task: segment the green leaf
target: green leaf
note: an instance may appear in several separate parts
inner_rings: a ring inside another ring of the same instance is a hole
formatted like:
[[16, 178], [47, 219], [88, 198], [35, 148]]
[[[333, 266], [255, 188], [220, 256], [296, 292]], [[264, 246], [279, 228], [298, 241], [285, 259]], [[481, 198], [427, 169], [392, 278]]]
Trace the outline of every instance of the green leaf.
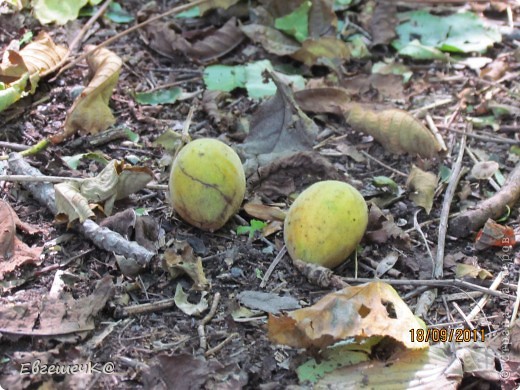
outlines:
[[99, 162], [105, 167], [109, 161], [105, 158], [103, 154], [94, 152], [86, 153], [78, 154], [71, 156], [62, 156], [62, 158], [67, 165], [72, 169], [76, 170], [83, 159], [88, 159]]
[[28, 43], [32, 41], [33, 36], [33, 32], [31, 31], [26, 31], [22, 38], [21, 38], [19, 42], [20, 46], [21, 46]]
[[132, 142], [137, 143], [139, 140], [139, 135], [128, 128], [125, 128], [125, 133], [128, 139]]
[[[265, 70], [274, 71], [271, 63], [267, 60], [263, 60], [244, 65], [231, 66], [221, 65], [212, 65], [205, 68], [203, 78], [208, 90], [216, 90], [228, 92], [238, 88], [246, 88], [251, 98], [261, 98], [274, 95], [276, 92], [276, 87], [272, 80], [266, 81], [264, 74]], [[303, 89], [305, 82], [304, 78], [299, 75], [286, 75], [278, 72], [274, 72], [286, 83], [291, 83], [298, 87]]]
[[501, 36], [497, 29], [493, 27], [485, 25], [483, 21], [476, 14], [469, 12], [458, 13], [447, 16], [435, 16], [424, 10], [419, 10], [398, 15], [402, 18], [406, 18], [407, 21], [396, 28], [399, 38], [391, 43], [402, 55], [401, 50], [417, 39], [419, 40], [421, 45], [431, 48], [435, 48], [445, 52], [465, 53], [476, 52], [484, 53], [493, 44], [501, 41]]
[[171, 104], [175, 103], [182, 92], [181, 88], [177, 87], [167, 89], [162, 89], [151, 92], [139, 92], [135, 93], [135, 100], [140, 104], [150, 105]]
[[119, 3], [112, 3], [109, 5], [109, 9], [105, 14], [105, 16], [110, 20], [116, 23], [121, 23], [119, 24], [132, 22], [135, 18], [127, 11], [123, 9]]
[[400, 55], [407, 56], [419, 60], [433, 60], [437, 59], [447, 61], [449, 57], [437, 49], [421, 44], [418, 40], [414, 40], [402, 48], [398, 51]]
[[311, 1], [304, 1], [299, 7], [289, 14], [279, 18], [275, 19], [274, 27], [296, 38], [300, 42], [302, 42], [309, 37], [308, 26], [309, 11], [312, 5]]
[[26, 95], [25, 88], [27, 84], [29, 77], [29, 73], [25, 73], [21, 78], [14, 82], [10, 84], [6, 85], [0, 82], [0, 112], [4, 110], [11, 105]]
[[250, 222], [250, 226], [241, 226], [237, 227], [237, 233], [238, 235], [242, 235], [249, 234], [249, 238], [252, 239], [257, 231], [260, 231], [267, 226], [267, 223], [258, 220], [252, 219]]
[[441, 165], [439, 171], [440, 182], [443, 183], [448, 183], [452, 172], [450, 168], [445, 165]]
[[33, 0], [32, 5], [35, 17], [43, 24], [56, 23], [60, 25], [66, 24], [69, 21], [77, 19], [81, 8], [87, 4], [87, 0], [69, 0], [65, 1], [61, 0]]
[[387, 187], [393, 192], [391, 193], [397, 194], [399, 191], [399, 187], [395, 181], [385, 176], [377, 176], [373, 178], [373, 184], [377, 187]]
[[196, 18], [201, 16], [199, 5], [188, 10], [175, 15], [176, 18]]

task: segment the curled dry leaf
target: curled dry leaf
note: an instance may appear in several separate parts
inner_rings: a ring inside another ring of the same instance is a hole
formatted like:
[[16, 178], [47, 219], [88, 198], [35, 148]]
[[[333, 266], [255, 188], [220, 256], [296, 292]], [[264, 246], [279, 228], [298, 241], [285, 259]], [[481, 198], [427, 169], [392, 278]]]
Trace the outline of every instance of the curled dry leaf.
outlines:
[[57, 220], [64, 222], [68, 220], [69, 224], [79, 218], [81, 223], [94, 215], [90, 209], [89, 203], [99, 203], [104, 202], [104, 213], [109, 216], [112, 210], [114, 201], [124, 198], [131, 194], [136, 192], [145, 187], [147, 183], [153, 179], [153, 173], [149, 168], [128, 166], [123, 162], [119, 162], [114, 160], [105, 167], [96, 177], [83, 180], [82, 182], [66, 182], [55, 185], [57, 214]]
[[212, 34], [200, 41], [196, 42], [187, 49], [186, 54], [192, 58], [202, 62], [209, 62], [225, 55], [238, 46], [243, 41], [244, 36], [237, 24], [236, 18], [231, 18], [220, 28]]
[[2, 62], [0, 65], [0, 82], [5, 84], [5, 88], [0, 91], [0, 112], [9, 106], [28, 94], [35, 92], [39, 79], [45, 76], [58, 64], [67, 53], [67, 49], [63, 46], [55, 45], [49, 35], [41, 31], [34, 40], [18, 52], [11, 50], [7, 50], [4, 54]]
[[201, 258], [194, 256], [193, 249], [187, 241], [176, 241], [173, 248], [169, 248], [165, 251], [162, 266], [165, 271], [169, 273], [171, 278], [174, 279], [186, 273], [194, 282], [193, 289], [200, 290], [204, 290], [209, 284], [209, 283], [205, 276]]
[[243, 145], [243, 151], [249, 161], [246, 162], [246, 176], [256, 171], [257, 166], [265, 166], [277, 158], [291, 154], [299, 151], [311, 149], [318, 132], [317, 126], [298, 106], [289, 87], [282, 82], [277, 76], [272, 73], [270, 75], [277, 87], [276, 95], [262, 103], [256, 112], [252, 115], [250, 132]]
[[408, 234], [396, 225], [391, 214], [385, 215], [381, 209], [378, 206], [371, 202], [369, 213], [369, 218], [367, 230], [364, 237], [370, 242], [379, 243], [385, 243], [391, 240], [403, 247], [409, 247], [411, 240]]
[[427, 214], [429, 214], [432, 208], [434, 195], [437, 184], [437, 177], [434, 173], [424, 171], [414, 165], [408, 177], [406, 184], [407, 187], [410, 192], [409, 198], [417, 205], [424, 208]]
[[[237, 24], [237, 19], [233, 17], [227, 21], [224, 25], [201, 40], [192, 43], [184, 37], [179, 26], [173, 22], [159, 22], [149, 24], [143, 27], [140, 31], [141, 37], [149, 47], [165, 57], [175, 59], [178, 51], [193, 59], [204, 63], [214, 60], [227, 54], [241, 43], [244, 38], [244, 34]], [[155, 3], [150, 3], [138, 12], [138, 21], [143, 22], [159, 12]], [[221, 8], [227, 8], [239, 0], [221, 0], [216, 2], [213, 1], [205, 3], [206, 9]], [[203, 4], [199, 8], [202, 14]]]
[[354, 337], [360, 340], [375, 336], [389, 336], [411, 349], [422, 349], [428, 347], [428, 343], [410, 339], [410, 330], [426, 329], [425, 323], [414, 315], [392, 286], [382, 282], [372, 282], [353, 287], [347, 287], [341, 290], [327, 295], [310, 307], [294, 311], [278, 317], [270, 315], [268, 323], [269, 338], [274, 342], [298, 348], [317, 348], [321, 349], [343, 340]]
[[14, 210], [4, 201], [0, 199], [0, 282], [6, 274], [14, 271], [20, 267], [27, 264], [33, 264], [38, 265], [41, 263], [40, 256], [44, 247], [29, 247], [15, 235], [17, 227], [27, 232], [33, 233], [38, 231], [38, 229], [20, 221]]
[[437, 156], [441, 148], [434, 136], [424, 125], [408, 113], [404, 111], [396, 109], [388, 109], [381, 111], [374, 111], [369, 108], [356, 104], [352, 104], [345, 110], [345, 119], [354, 130], [361, 131], [370, 135], [385, 147], [388, 151], [399, 154], [405, 153], [416, 154], [423, 158], [431, 158]]
[[352, 101], [352, 95], [342, 88], [330, 87], [323, 87], [321, 88], [314, 88], [297, 91], [294, 94], [295, 100], [303, 111], [318, 113], [330, 113], [338, 115], [341, 115], [345, 109]]
[[286, 216], [286, 213], [278, 207], [270, 206], [265, 205], [260, 203], [255, 203], [249, 202], [244, 205], [244, 209], [246, 213], [253, 217], [266, 221], [270, 221], [275, 220], [283, 222]]
[[[64, 132], [51, 137], [51, 141], [56, 144], [79, 131], [87, 133], [94, 134], [105, 130], [116, 121], [108, 105], [113, 90], [117, 84], [122, 63], [121, 58], [111, 51], [104, 48], [100, 48], [88, 56], [87, 59], [90, 71], [93, 77], [88, 85], [74, 103], [67, 116], [64, 126]], [[86, 51], [92, 50], [93, 46], [85, 46]]]
[[391, 1], [377, 1], [375, 7], [370, 23], [370, 27], [372, 35], [372, 46], [389, 44], [396, 37], [395, 28], [398, 23], [398, 19], [396, 15], [397, 7], [395, 3]]

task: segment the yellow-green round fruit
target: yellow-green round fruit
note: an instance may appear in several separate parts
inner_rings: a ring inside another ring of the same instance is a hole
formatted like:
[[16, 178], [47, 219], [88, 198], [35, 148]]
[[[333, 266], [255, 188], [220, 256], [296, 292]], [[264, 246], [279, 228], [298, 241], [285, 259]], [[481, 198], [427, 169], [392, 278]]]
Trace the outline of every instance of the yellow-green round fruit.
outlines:
[[309, 263], [313, 263], [329, 268], [333, 268], [343, 263], [346, 259], [356, 248], [363, 236], [368, 222], [368, 212], [366, 203], [361, 194], [353, 187], [346, 183], [338, 181], [322, 181], [312, 185], [300, 194], [291, 206], [285, 220], [284, 231], [285, 244], [292, 259], [299, 259]]
[[245, 176], [241, 161], [235, 151], [221, 141], [207, 138], [193, 141], [182, 148], [173, 163], [169, 183], [170, 197], [173, 207], [183, 220], [198, 228], [212, 232], [222, 227], [239, 209], [245, 194]]

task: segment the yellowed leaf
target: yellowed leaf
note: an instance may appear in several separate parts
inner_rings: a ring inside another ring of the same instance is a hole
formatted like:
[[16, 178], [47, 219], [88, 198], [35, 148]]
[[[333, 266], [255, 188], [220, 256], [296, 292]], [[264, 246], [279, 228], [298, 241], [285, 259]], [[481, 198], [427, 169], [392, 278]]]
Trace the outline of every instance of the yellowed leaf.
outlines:
[[347, 60], [350, 56], [350, 50], [344, 42], [334, 37], [327, 36], [316, 39], [308, 39], [303, 42], [301, 48], [290, 56], [304, 63], [305, 65], [310, 66], [317, 64], [321, 58]]
[[90, 208], [88, 200], [80, 193], [80, 183], [76, 182], [63, 182], [55, 185], [55, 199], [57, 210], [57, 220], [62, 221], [69, 221], [69, 224], [78, 219], [81, 223], [95, 215]]
[[406, 185], [410, 192], [409, 198], [417, 205], [424, 208], [427, 214], [429, 214], [432, 208], [434, 195], [437, 184], [437, 177], [434, 173], [424, 171], [414, 165], [408, 177]]
[[[91, 72], [94, 76], [88, 85], [75, 102], [68, 114], [64, 126], [65, 131], [50, 138], [53, 143], [60, 143], [66, 138], [79, 131], [87, 133], [94, 134], [105, 130], [116, 121], [108, 105], [111, 95], [118, 81], [120, 71], [122, 64], [121, 58], [108, 49], [100, 48], [87, 57], [87, 61]], [[86, 46], [85, 51], [91, 50], [92, 46]]]
[[368, 107], [357, 104], [351, 104], [345, 110], [344, 114], [347, 122], [356, 130], [369, 134], [389, 151], [399, 154], [405, 153], [416, 154], [424, 158], [430, 158], [439, 154], [441, 147], [431, 132], [420, 122], [411, 115], [405, 111], [397, 109], [387, 109], [380, 111], [376, 111], [372, 110]]
[[[202, 15], [206, 12], [213, 9], [219, 8], [226, 9], [237, 3], [238, 3], [239, 0], [209, 0], [198, 5], [200, 11], [200, 15]], [[190, 0], [192, 2], [196, 0]]]
[[193, 289], [204, 290], [209, 284], [209, 283], [205, 276], [201, 258], [194, 255], [192, 247], [185, 241], [177, 241], [173, 248], [169, 248], [165, 251], [163, 261], [163, 269], [169, 273], [173, 280], [181, 275], [186, 274], [194, 281]]
[[382, 282], [372, 282], [358, 286], [345, 288], [341, 290], [327, 295], [310, 307], [294, 311], [280, 317], [270, 316], [268, 324], [269, 338], [275, 342], [299, 348], [308, 348], [312, 347], [323, 348], [339, 341], [354, 337], [358, 339], [365, 339], [372, 336], [388, 336], [400, 342], [408, 348], [413, 349], [419, 349], [428, 347], [428, 342], [420, 342], [413, 339], [411, 331], [426, 328], [424, 322], [415, 316], [391, 286]]

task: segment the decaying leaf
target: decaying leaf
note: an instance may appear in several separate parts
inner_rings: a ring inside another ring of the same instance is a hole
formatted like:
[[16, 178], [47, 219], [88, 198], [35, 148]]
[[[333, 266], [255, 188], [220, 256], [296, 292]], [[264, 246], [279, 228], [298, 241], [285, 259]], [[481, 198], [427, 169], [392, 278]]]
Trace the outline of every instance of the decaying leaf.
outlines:
[[492, 247], [503, 247], [514, 246], [518, 241], [513, 228], [509, 226], [504, 226], [496, 222], [490, 218], [486, 222], [483, 228], [478, 233], [475, 239], [475, 249], [482, 250]]
[[106, 216], [111, 214], [114, 202], [140, 190], [145, 187], [147, 183], [153, 179], [153, 173], [149, 168], [143, 167], [135, 167], [127, 165], [123, 162], [113, 160], [95, 177], [83, 180], [82, 182], [66, 182], [55, 185], [58, 220], [63, 221], [68, 220], [69, 224], [79, 218], [81, 222], [89, 218], [94, 215], [90, 209], [89, 203], [100, 203], [104, 202], [104, 212]]
[[335, 59], [343, 61], [350, 59], [350, 51], [345, 42], [335, 37], [323, 37], [316, 39], [308, 39], [303, 42], [301, 48], [290, 56], [291, 57], [304, 63], [305, 65], [310, 66], [317, 64], [328, 65], [328, 62], [322, 62], [323, 58], [331, 60]]
[[300, 44], [295, 40], [287, 36], [278, 30], [274, 28], [257, 24], [249, 24], [241, 27], [242, 31], [255, 43], [259, 43], [263, 46], [265, 50], [273, 54], [281, 56], [286, 55], [290, 55], [296, 52], [300, 49]]
[[410, 192], [409, 196], [412, 201], [417, 205], [424, 208], [428, 216], [432, 207], [435, 190], [437, 186], [437, 177], [434, 173], [424, 171], [414, 165], [409, 174], [406, 184], [407, 187]]
[[3, 280], [5, 275], [27, 264], [38, 265], [43, 261], [39, 259], [44, 247], [29, 247], [15, 235], [17, 227], [27, 232], [32, 233], [39, 231], [38, 229], [20, 221], [14, 210], [4, 201], [0, 199], [0, 281]]
[[[115, 123], [115, 119], [108, 105], [111, 95], [118, 81], [120, 71], [122, 64], [121, 58], [111, 51], [104, 48], [100, 48], [88, 56], [87, 59], [90, 71], [93, 76], [88, 85], [74, 103], [72, 107], [69, 111], [64, 126], [64, 131], [51, 137], [51, 141], [56, 144], [61, 142], [78, 131], [86, 133], [95, 134], [106, 129], [110, 126]], [[93, 46], [89, 45], [85, 47], [86, 51], [92, 50]]]
[[27, 302], [12, 304], [4, 303], [0, 304], [0, 334], [20, 336], [25, 335], [33, 337], [47, 337], [58, 338], [72, 335], [80, 339], [86, 338], [88, 332], [95, 329], [95, 317], [104, 307], [107, 301], [113, 297], [115, 289], [110, 276], [106, 276], [99, 281], [91, 295], [75, 300], [70, 294], [65, 293], [58, 299], [33, 293]]
[[318, 130], [316, 125], [297, 105], [289, 88], [280, 81], [277, 76], [270, 74], [277, 87], [276, 95], [261, 104], [258, 110], [252, 115], [250, 132], [243, 145], [243, 150], [249, 160], [246, 164], [246, 175], [256, 170], [257, 165], [263, 166], [282, 156], [312, 148]]
[[420, 122], [406, 112], [398, 109], [388, 109], [377, 112], [359, 105], [353, 104], [345, 111], [345, 119], [354, 129], [371, 135], [389, 151], [399, 154], [405, 153], [416, 154], [424, 158], [431, 158], [436, 156], [441, 149], [441, 147], [431, 132]]
[[311, 88], [295, 92], [294, 96], [295, 100], [303, 111], [318, 113], [330, 113], [338, 115], [342, 115], [346, 107], [352, 102], [352, 95], [346, 90], [342, 88], [332, 87], [324, 87], [320, 88]]
[[208, 307], [208, 302], [205, 296], [208, 292], [203, 291], [199, 303], [195, 304], [188, 302], [188, 295], [184, 292], [182, 287], [180, 283], [178, 283], [176, 289], [174, 300], [176, 305], [180, 310], [186, 314], [191, 316], [193, 315], [198, 316], [202, 314]]
[[55, 45], [49, 35], [41, 31], [33, 41], [18, 52], [11, 50], [7, 50], [4, 54], [2, 62], [0, 65], [0, 84], [4, 84], [0, 89], [0, 112], [15, 102], [26, 95], [34, 93], [38, 84], [39, 79], [47, 75], [62, 59], [66, 54], [68, 50], [64, 47], [59, 45]]
[[188, 242], [185, 241], [175, 242], [175, 243], [173, 248], [169, 248], [165, 251], [162, 265], [164, 270], [169, 273], [171, 278], [174, 279], [186, 273], [194, 282], [193, 289], [200, 290], [204, 290], [209, 284], [209, 283], [205, 276], [201, 258], [194, 256], [193, 249]]
[[202, 62], [209, 62], [225, 55], [238, 46], [243, 41], [244, 36], [237, 24], [236, 18], [230, 18], [223, 26], [207, 37], [200, 41], [198, 41], [189, 47], [186, 54], [190, 57]]
[[[141, 37], [149, 47], [164, 56], [173, 59], [180, 52], [193, 59], [204, 63], [212, 61], [225, 55], [238, 46], [243, 40], [245, 36], [237, 24], [237, 20], [233, 17], [228, 20], [223, 26], [209, 34], [199, 41], [191, 42], [182, 32], [179, 26], [172, 22], [157, 22], [146, 25], [140, 31]], [[142, 22], [159, 13], [156, 2], [151, 2], [138, 12], [138, 21]], [[239, 0], [220, 0], [216, 2], [212, 1], [199, 6], [199, 10], [202, 14], [202, 7], [207, 7], [204, 9], [223, 8], [227, 8]], [[225, 6], [220, 8], [219, 4]]]
[[397, 7], [395, 3], [391, 1], [377, 1], [375, 7], [370, 23], [370, 25], [372, 36], [372, 46], [389, 44], [396, 36], [395, 29], [398, 22], [398, 19], [396, 15]]
[[453, 350], [453, 343], [441, 343], [424, 350], [404, 350], [397, 353], [386, 361], [375, 361], [366, 359], [358, 364], [356, 360], [349, 362], [341, 362], [333, 367], [343, 366], [322, 374], [322, 378], [314, 376], [313, 389], [337, 389], [372, 388], [398, 389], [405, 387], [409, 389], [457, 389], [465, 375], [493, 381], [499, 381], [500, 375], [494, 364], [495, 354], [491, 349], [485, 347], [482, 343], [466, 344], [462, 348], [457, 344]]
[[303, 189], [317, 181], [324, 180], [343, 180], [343, 176], [334, 166], [330, 161], [318, 153], [310, 151], [305, 151], [294, 153], [277, 159], [268, 164], [257, 169], [248, 179], [249, 188], [259, 194], [263, 194], [268, 197], [287, 196], [295, 192]]
[[301, 307], [297, 299], [291, 296], [279, 296], [278, 294], [261, 292], [259, 291], [243, 291], [238, 294], [237, 298], [241, 304], [251, 309], [260, 310], [269, 313], [278, 314], [282, 311], [297, 309]]
[[335, 1], [333, 0], [314, 0], [312, 3], [309, 13], [308, 28], [310, 38], [317, 38], [325, 36], [335, 36], [338, 22], [336, 14], [333, 8]]
[[455, 270], [455, 277], [460, 279], [470, 277], [470, 278], [489, 279], [494, 276], [487, 270], [482, 268], [478, 265], [468, 264], [457, 264]]
[[200, 13], [200, 15], [204, 15], [207, 11], [219, 8], [225, 10], [237, 3], [238, 3], [239, 0], [212, 0], [203, 3], [199, 5], [198, 6]]
[[259, 203], [248, 202], [243, 206], [244, 210], [251, 216], [265, 221], [271, 221], [273, 220], [284, 221], [286, 214], [284, 211], [277, 207], [273, 206], [269, 206]]
[[411, 239], [409, 235], [396, 225], [391, 214], [384, 214], [382, 210], [376, 205], [372, 203], [369, 212], [369, 220], [367, 230], [364, 237], [370, 242], [381, 243], [385, 243], [391, 240], [404, 247], [409, 247]]
[[55, 200], [58, 213], [56, 217], [57, 221], [64, 222], [68, 221], [72, 222], [78, 219], [82, 223], [95, 215], [91, 209], [88, 201], [80, 192], [80, 183], [76, 182], [65, 182], [54, 185], [55, 193]]
[[388, 336], [398, 341], [408, 348], [413, 349], [422, 349], [428, 347], [428, 342], [419, 341], [410, 337], [410, 330], [426, 329], [424, 322], [415, 316], [391, 286], [382, 282], [372, 282], [353, 287], [347, 287], [342, 290], [328, 294], [312, 306], [277, 317], [270, 315], [268, 325], [269, 337], [274, 342], [300, 348], [324, 348], [337, 342], [353, 337], [359, 340], [374, 336]]

